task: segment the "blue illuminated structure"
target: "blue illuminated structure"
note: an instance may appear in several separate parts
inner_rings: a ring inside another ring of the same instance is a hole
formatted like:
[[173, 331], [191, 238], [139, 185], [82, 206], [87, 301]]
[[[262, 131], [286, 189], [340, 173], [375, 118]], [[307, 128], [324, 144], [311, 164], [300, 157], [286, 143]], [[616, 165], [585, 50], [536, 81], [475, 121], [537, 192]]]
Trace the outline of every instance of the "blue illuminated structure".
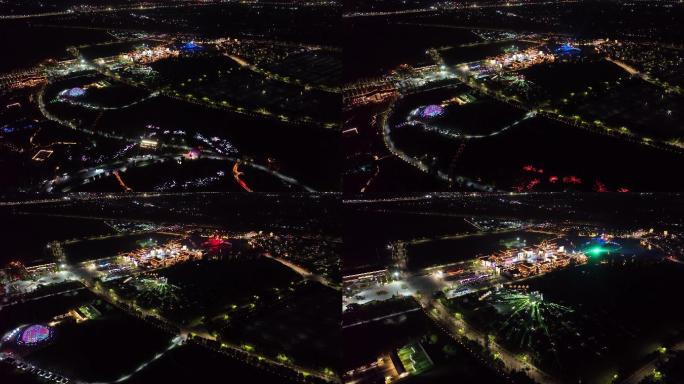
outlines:
[[194, 43], [194, 41], [189, 41], [181, 46], [181, 50], [188, 52], [195, 52], [201, 50], [202, 48], [201, 46]]
[[566, 43], [556, 48], [555, 52], [561, 54], [572, 54], [581, 52], [581, 49], [573, 46], [568, 43]]

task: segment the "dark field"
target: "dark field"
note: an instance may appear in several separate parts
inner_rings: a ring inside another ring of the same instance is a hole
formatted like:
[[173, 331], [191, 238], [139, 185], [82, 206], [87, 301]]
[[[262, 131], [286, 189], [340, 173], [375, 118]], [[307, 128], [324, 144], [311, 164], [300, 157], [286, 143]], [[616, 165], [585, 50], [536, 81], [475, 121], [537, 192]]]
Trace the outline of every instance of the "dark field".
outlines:
[[339, 309], [341, 305], [341, 300], [338, 292], [316, 283], [309, 283], [298, 287], [283, 300], [270, 307], [229, 326], [225, 331], [229, 334], [233, 331], [239, 333], [240, 337], [254, 344], [257, 349], [263, 348], [269, 351], [278, 351], [285, 354], [296, 363], [305, 366], [323, 369], [328, 368], [334, 371], [339, 371], [340, 360], [341, 356], [340, 349], [342, 340], [338, 331], [340, 322]]
[[[254, 259], [237, 257], [237, 259], [223, 260], [208, 260], [200, 262], [179, 264], [161, 271], [160, 275], [167, 278], [170, 284], [180, 287], [185, 299], [180, 307], [167, 314], [172, 319], [185, 323], [200, 317], [211, 318], [219, 314], [233, 311], [232, 305], [236, 305], [239, 311], [243, 310], [250, 311], [250, 304], [260, 305], [262, 301], [268, 303], [272, 299], [274, 288], [288, 289], [290, 285], [300, 280], [300, 276], [286, 267], [275, 261], [262, 257]], [[264, 285], [264, 281], [268, 281], [268, 285]]]
[[[392, 134], [395, 144], [409, 154], [421, 157], [425, 152], [437, 155], [439, 168], [450, 174], [475, 178], [502, 190], [516, 190], [555, 191], [570, 190], [595, 191], [596, 181], [602, 182], [610, 191], [625, 188], [632, 191], [672, 191], [684, 188], [680, 180], [671, 171], [677, 164], [684, 163], [684, 158], [675, 153], [656, 149], [632, 142], [569, 127], [537, 117], [525, 121], [497, 136], [463, 142], [465, 146], [457, 158], [460, 143], [440, 136], [405, 130], [394, 130]], [[556, 176], [560, 179], [574, 174], [581, 180], [581, 184], [551, 183], [550, 176]], [[522, 169], [526, 164], [545, 171], [542, 175], [527, 172]], [[539, 183], [529, 184], [533, 179], [539, 179]], [[660, 167], [669, 163], [672, 167]]]

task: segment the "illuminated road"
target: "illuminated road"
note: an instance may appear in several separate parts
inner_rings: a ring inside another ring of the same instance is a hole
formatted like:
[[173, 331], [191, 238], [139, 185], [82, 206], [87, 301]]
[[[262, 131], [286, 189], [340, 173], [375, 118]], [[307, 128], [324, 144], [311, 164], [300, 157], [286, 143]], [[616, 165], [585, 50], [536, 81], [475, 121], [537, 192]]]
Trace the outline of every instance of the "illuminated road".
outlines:
[[[513, 32], [510, 28], [483, 27], [481, 26], [476, 27], [465, 25], [441, 24], [407, 22], [397, 22], [396, 25], [417, 26], [421, 27], [451, 29], [464, 29], [470, 31], [476, 30], [480, 31]], [[519, 41], [529, 42], [538, 44], [542, 43], [537, 40], [529, 40], [525, 38], [517, 38], [490, 40], [485, 40], [455, 45], [452, 47], [470, 47], [510, 41], [512, 42]], [[571, 36], [571, 34], [567, 33], [554, 32], [553, 35], [564, 36]], [[528, 5], [533, 3], [524, 3]], [[575, 0], [570, 2], [576, 2]], [[493, 6], [497, 7], [497, 5]]]
[[71, 105], [93, 110], [104, 111], [111, 111], [129, 108], [144, 102], [158, 96], [160, 94], [157, 92], [152, 92], [147, 96], [132, 102], [120, 106], [112, 107], [107, 107], [101, 106], [94, 104], [72, 100], [58, 100], [61, 102], [67, 103]]
[[132, 190], [131, 188], [127, 186], [120, 175], [118, 170], [115, 170], [112, 172], [115, 177], [122, 188], [127, 192], [131, 192]]
[[[478, 232], [472, 233], [471, 232], [465, 233], [450, 234], [428, 237], [399, 241], [398, 244], [408, 244], [415, 245], [440, 240], [451, 240], [475, 237], [486, 236], [494, 234], [503, 234], [512, 232], [528, 230], [531, 231], [530, 225], [521, 225], [508, 228], [504, 228], [490, 231], [484, 231], [480, 229]], [[445, 217], [458, 217], [461, 215], [443, 215]], [[474, 224], [464, 218], [467, 223], [474, 226]], [[435, 215], [438, 216], [443, 216], [441, 215]]]
[[[0, 201], [0, 206], [29, 206], [47, 204], [51, 204], [68, 201], [95, 201], [118, 200], [145, 199], [153, 199], [163, 197], [202, 196], [200, 195], [213, 196], [224, 195], [226, 192], [212, 192], [203, 191], [199, 192], [134, 192], [129, 194], [117, 193], [83, 193], [66, 195], [60, 195], [60, 197], [10, 201]], [[111, 217], [98, 217], [94, 215], [85, 216], [81, 215], [59, 215], [44, 213], [40, 215], [79, 218], [95, 218], [105, 220], [111, 220]], [[144, 223], [149, 223], [149, 220], [129, 219], [126, 221]]]
[[322, 276], [315, 274], [300, 266], [295, 264], [290, 261], [279, 257], [273, 256], [269, 253], [264, 253], [264, 256], [272, 259], [286, 266], [302, 276], [304, 278], [308, 280], [319, 282], [321, 284], [334, 289], [339, 290], [340, 288], [332, 283]]
[[611, 57], [605, 57], [606, 60], [618, 66], [630, 74], [630, 75], [638, 77], [643, 80], [651, 84], [664, 89], [669, 92], [673, 92], [678, 94], [682, 94], [682, 89], [678, 86], [667, 86], [661, 83], [659, 80], [652, 78], [647, 74], [642, 73], [635, 68], [622, 61], [610, 58]]
[[463, 139], [468, 140], [488, 138], [496, 136], [516, 126], [522, 122], [535, 116], [536, 116], [536, 111], [529, 111], [522, 118], [511, 123], [495, 131], [485, 134], [474, 135], [470, 134], [463, 134], [446, 129], [422, 123], [418, 123], [416, 124], [422, 126], [423, 130], [439, 134], [439, 135], [455, 139]]
[[133, 376], [146, 368], [150, 364], [162, 357], [167, 353], [178, 346], [182, 344], [184, 340], [179, 336], [175, 336], [171, 341], [170, 345], [166, 349], [161, 352], [156, 354], [154, 357], [138, 366], [135, 370], [118, 378], [117, 380], [101, 382], [85, 382], [79, 381], [79, 383], [90, 384], [109, 384], [122, 383], [128, 380]]
[[316, 89], [331, 93], [340, 93], [341, 89], [337, 87], [328, 86], [321, 84], [308, 83], [300, 79], [284, 76], [262, 68], [260, 68], [255, 65], [248, 62], [242, 58], [231, 54], [225, 54], [225, 56], [231, 59], [241, 66], [248, 69], [257, 74], [269, 79], [297, 86], [303, 87], [308, 90], [311, 89]]
[[[483, 8], [499, 8], [522, 7], [534, 5], [557, 5], [561, 3], [576, 3], [580, 0], [562, 0], [558, 1], [529, 1], [519, 2], [515, 1], [502, 4], [474, 4], [466, 3], [462, 4], [456, 3], [449, 3], [453, 5], [438, 7], [432, 6], [428, 8], [419, 8], [395, 11], [378, 11], [360, 12], [344, 13], [342, 18], [368, 17], [381, 16], [402, 15], [428, 13], [445, 13], [443, 12]], [[473, 26], [468, 26], [469, 29], [487, 29], [484, 28]]]
[[[119, 173], [118, 179], [122, 178], [121, 172], [125, 173], [128, 168], [137, 167], [142, 167], [167, 161], [175, 161], [183, 158], [183, 155], [175, 154], [165, 154], [161, 155], [148, 155], [129, 158], [125, 160], [120, 160], [94, 167], [85, 168], [68, 174], [64, 174], [46, 182], [42, 185], [42, 189], [48, 192], [58, 189], [63, 192], [68, 192], [76, 185], [84, 185], [102, 177], [107, 177], [115, 172]], [[284, 175], [267, 167], [252, 162], [244, 161], [232, 157], [217, 155], [206, 155], [201, 157], [218, 161], [239, 162], [249, 168], [253, 168], [266, 173], [288, 184], [297, 186], [308, 192], [315, 192], [315, 190], [301, 183], [295, 179]], [[121, 186], [128, 192], [132, 191], [132, 187], [128, 186], [121, 181]]]
[[[487, 335], [481, 332], [463, 320], [459, 320], [454, 316], [437, 300], [431, 300], [421, 299], [420, 302], [428, 316], [437, 322], [456, 339], [460, 336], [464, 336], [471, 340], [475, 341], [484, 347]], [[511, 370], [521, 371], [525, 372], [528, 376], [539, 383], [550, 384], [558, 384], [559, 381], [536, 367], [521, 357], [514, 354], [504, 348], [494, 341], [489, 340], [489, 348], [493, 354], [497, 354], [507, 368]]]
[[360, 321], [355, 323], [344, 325], [341, 327], [344, 329], [354, 327], [360, 325], [366, 324], [387, 319], [409, 313], [421, 310], [423, 309], [419, 307], [415, 308], [414, 308], [403, 311], [390, 314], [374, 318], [368, 320]]
[[[623, 384], [638, 384], [640, 383], [649, 376], [657, 369], [657, 365], [661, 360], [661, 355], [652, 360], [642, 366], [620, 383]], [[684, 351], [684, 341], [682, 341], [670, 348], [673, 351]]]
[[239, 162], [235, 162], [234, 167], [233, 165], [232, 171], [235, 181], [239, 184], [242, 189], [248, 192], [253, 192], [253, 190], [248, 186], [247, 185], [244, 180], [240, 179], [244, 172], [240, 172], [238, 169]]
[[109, 6], [97, 8], [93, 8], [86, 10], [79, 11], [69, 10], [30, 14], [6, 15], [0, 15], [0, 20], [12, 20], [38, 18], [57, 16], [76, 15], [83, 14], [114, 13], [124, 11], [147, 10], [153, 10], [158, 9], [196, 7], [215, 4], [211, 2], [200, 2], [188, 1], [174, 2], [177, 4], [167, 4], [172, 2], [170, 1], [165, 4], [164, 3], [144, 5], [129, 7], [113, 7]]

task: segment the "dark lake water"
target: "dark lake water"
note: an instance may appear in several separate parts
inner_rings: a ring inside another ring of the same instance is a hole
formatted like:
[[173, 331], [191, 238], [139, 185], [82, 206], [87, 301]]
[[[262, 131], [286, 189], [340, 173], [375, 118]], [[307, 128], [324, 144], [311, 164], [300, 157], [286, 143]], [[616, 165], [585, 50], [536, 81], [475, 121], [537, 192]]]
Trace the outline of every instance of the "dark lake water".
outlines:
[[477, 256], [482, 256], [506, 249], [511, 246], [524, 244], [530, 247], [544, 240], [552, 237], [549, 235], [531, 232], [519, 231], [514, 232], [476, 235], [456, 239], [438, 240], [411, 245], [407, 248], [410, 268], [422, 268], [434, 265], [463, 261], [471, 259]]
[[129, 252], [141, 248], [141, 244], [145, 242], [150, 244], [155, 243], [161, 246], [166, 242], [177, 237], [169, 235], [152, 233], [154, 234], [142, 234], [93, 240], [89, 240], [66, 245], [64, 251], [68, 259], [73, 262], [79, 262], [107, 257], [111, 257], [123, 252]]
[[113, 233], [113, 230], [101, 221], [93, 219], [68, 218], [36, 215], [13, 215], [5, 213], [1, 215], [3, 219], [3, 229], [0, 233], [0, 237], [4, 250], [0, 255], [0, 266], [6, 265], [9, 261], [18, 260], [28, 262], [42, 260], [46, 262], [53, 261], [47, 257], [46, 248], [47, 243], [54, 240], [64, 240], [79, 237]]
[[406, 25], [387, 25], [382, 28], [378, 28], [372, 23], [385, 23], [385, 21], [375, 19], [367, 25], [363, 22], [346, 22], [343, 29], [344, 39], [344, 81], [351, 81], [358, 78], [378, 76], [402, 64], [408, 64], [412, 66], [419, 66], [432, 63], [432, 61], [425, 51], [430, 48], [455, 45], [477, 41], [481, 39], [468, 30]]
[[104, 31], [94, 30], [30, 26], [23, 22], [4, 22], [0, 26], [0, 44], [5, 52], [12, 52], [8, 55], [3, 55], [3, 60], [0, 60], [0, 73], [31, 67], [42, 61], [50, 58], [61, 59], [70, 58], [70, 55], [66, 52], [66, 48], [74, 45], [89, 44], [114, 40], [112, 36]]

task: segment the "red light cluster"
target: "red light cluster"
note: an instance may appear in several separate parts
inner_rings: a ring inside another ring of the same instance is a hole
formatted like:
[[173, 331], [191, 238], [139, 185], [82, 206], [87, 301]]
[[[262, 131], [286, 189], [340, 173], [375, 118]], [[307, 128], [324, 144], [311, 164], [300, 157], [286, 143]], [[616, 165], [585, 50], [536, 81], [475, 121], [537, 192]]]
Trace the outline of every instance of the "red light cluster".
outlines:
[[563, 177], [563, 183], [570, 184], [581, 184], [582, 182], [583, 181], [579, 178], [573, 175], [569, 176], [567, 176]]
[[544, 172], [544, 170], [540, 168], [539, 169], [535, 167], [532, 165], [526, 165], [522, 168], [524, 171], [538, 173], [543, 174]]
[[531, 191], [536, 185], [540, 184], [541, 180], [537, 178], [535, 178], [529, 182], [526, 189]]
[[596, 179], [594, 186], [594, 190], [597, 192], [608, 192], [608, 190], [605, 185], [605, 184], [597, 180]]

